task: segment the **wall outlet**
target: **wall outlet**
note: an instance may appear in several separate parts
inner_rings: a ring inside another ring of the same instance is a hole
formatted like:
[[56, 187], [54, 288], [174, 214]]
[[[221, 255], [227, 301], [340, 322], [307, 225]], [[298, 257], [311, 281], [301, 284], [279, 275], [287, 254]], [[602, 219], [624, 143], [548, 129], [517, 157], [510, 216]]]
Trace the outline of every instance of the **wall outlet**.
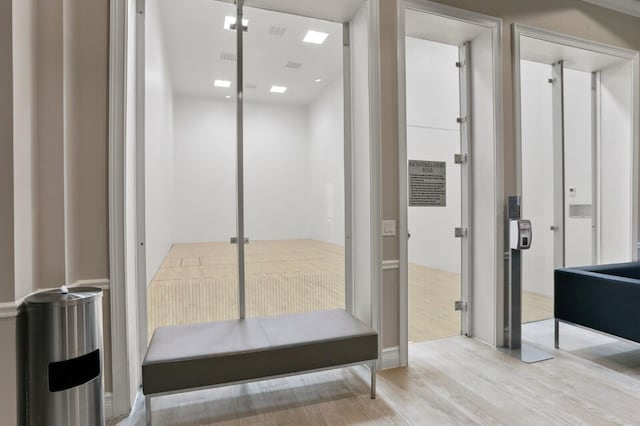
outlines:
[[384, 220], [383, 223], [383, 236], [395, 236], [396, 234], [396, 221], [394, 220]]

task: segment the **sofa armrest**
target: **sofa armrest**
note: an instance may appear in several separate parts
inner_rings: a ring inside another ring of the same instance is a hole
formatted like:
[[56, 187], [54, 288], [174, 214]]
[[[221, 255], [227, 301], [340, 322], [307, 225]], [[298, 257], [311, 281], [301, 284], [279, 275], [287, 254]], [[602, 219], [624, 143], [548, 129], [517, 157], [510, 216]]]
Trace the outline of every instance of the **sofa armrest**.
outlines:
[[554, 275], [554, 311], [556, 319], [573, 323], [627, 339], [640, 342], [640, 280], [575, 269], [557, 269]]

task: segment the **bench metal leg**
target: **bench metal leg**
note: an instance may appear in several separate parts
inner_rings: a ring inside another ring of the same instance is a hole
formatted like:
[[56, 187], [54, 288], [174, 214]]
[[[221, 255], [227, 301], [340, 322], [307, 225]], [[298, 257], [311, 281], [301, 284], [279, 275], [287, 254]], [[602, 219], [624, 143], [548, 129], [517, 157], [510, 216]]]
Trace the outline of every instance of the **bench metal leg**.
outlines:
[[556, 349], [559, 348], [559, 320], [557, 319], [555, 319], [554, 332], [554, 344]]
[[151, 396], [146, 394], [145, 399], [145, 408], [146, 424], [147, 426], [151, 426], [152, 424], [151, 400]]
[[375, 399], [376, 397], [376, 361], [372, 361], [371, 368], [371, 399]]

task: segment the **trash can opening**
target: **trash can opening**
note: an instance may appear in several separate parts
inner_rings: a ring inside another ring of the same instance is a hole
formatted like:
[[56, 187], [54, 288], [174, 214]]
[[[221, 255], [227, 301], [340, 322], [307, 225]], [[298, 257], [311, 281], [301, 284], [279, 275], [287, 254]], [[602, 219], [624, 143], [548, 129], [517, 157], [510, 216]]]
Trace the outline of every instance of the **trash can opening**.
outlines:
[[66, 390], [86, 383], [94, 379], [100, 375], [100, 349], [94, 351], [79, 357], [62, 361], [50, 363], [48, 367], [49, 383], [49, 392], [56, 392]]

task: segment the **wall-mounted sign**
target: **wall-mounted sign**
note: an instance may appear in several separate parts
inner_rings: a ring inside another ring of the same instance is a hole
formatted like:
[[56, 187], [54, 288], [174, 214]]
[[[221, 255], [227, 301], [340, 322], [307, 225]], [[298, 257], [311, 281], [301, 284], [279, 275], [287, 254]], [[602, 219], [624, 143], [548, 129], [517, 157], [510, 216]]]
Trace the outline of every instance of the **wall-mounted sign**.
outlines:
[[409, 160], [408, 175], [409, 173], [409, 207], [418, 207], [437, 206], [442, 207], [446, 206], [446, 162], [414, 160]]

